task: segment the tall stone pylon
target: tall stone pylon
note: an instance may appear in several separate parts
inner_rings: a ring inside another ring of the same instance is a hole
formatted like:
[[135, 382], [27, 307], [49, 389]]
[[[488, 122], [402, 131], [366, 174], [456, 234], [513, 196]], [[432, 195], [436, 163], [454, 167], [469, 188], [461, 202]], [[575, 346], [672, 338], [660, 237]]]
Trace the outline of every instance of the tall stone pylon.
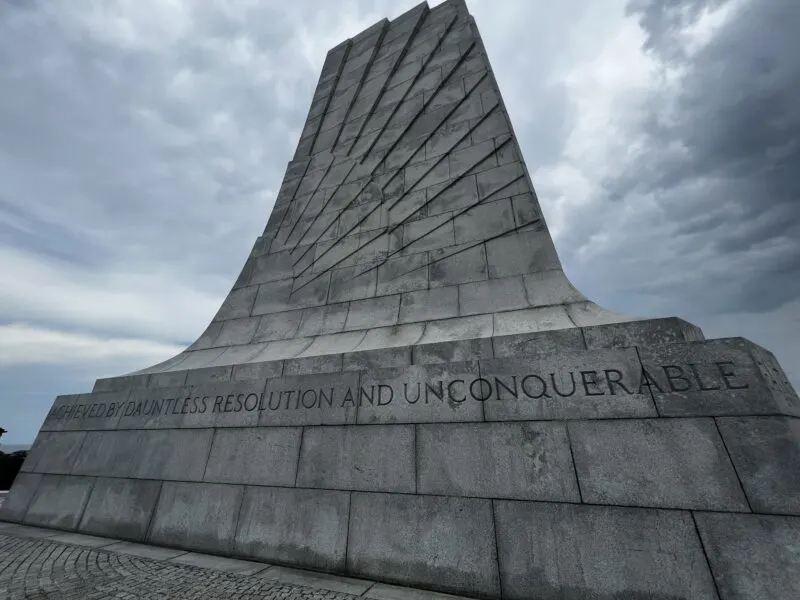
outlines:
[[699, 328], [677, 318], [633, 319], [612, 313], [587, 300], [565, 278], [475, 24], [462, 0], [449, 0], [432, 9], [424, 3], [390, 22], [385, 19], [329, 51], [298, 146], [263, 235], [259, 237], [241, 273], [207, 330], [186, 351], [165, 362], [129, 375], [98, 380], [92, 393], [57, 398], [0, 514], [3, 520], [246, 558], [487, 598], [697, 599], [800, 598], [800, 402], [773, 355], [743, 338], [705, 340]]

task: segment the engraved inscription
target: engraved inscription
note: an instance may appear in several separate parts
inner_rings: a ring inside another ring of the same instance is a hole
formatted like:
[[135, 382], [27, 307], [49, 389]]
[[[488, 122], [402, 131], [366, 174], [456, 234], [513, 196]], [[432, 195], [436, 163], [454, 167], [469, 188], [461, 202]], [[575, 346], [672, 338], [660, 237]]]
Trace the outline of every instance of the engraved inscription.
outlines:
[[158, 390], [152, 390], [156, 397], [135, 401], [67, 404], [52, 408], [45, 422], [75, 419], [105, 419], [121, 417], [215, 414], [221, 413], [332, 410], [370, 406], [379, 408], [402, 402], [408, 405], [442, 403], [454, 406], [467, 402], [521, 402], [527, 399], [583, 397], [589, 401], [592, 397], [739, 390], [749, 389], [748, 384], [730, 360], [700, 365], [694, 363], [661, 365], [657, 368], [642, 368], [637, 378], [627, 378], [623, 370], [611, 368], [544, 372], [521, 372], [516, 375], [506, 374], [467, 378], [442, 378], [395, 380], [391, 384], [379, 383], [358, 386], [341, 383], [327, 386], [299, 387], [263, 393], [263, 383], [256, 389], [226, 394], [205, 395], [186, 387], [186, 396], [157, 398]]

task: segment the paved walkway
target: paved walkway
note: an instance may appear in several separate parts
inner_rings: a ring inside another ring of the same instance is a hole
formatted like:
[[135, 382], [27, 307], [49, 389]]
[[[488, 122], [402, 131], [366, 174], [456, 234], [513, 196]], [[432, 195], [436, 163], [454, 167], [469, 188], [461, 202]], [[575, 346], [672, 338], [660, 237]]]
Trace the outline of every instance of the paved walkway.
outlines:
[[190, 552], [0, 522], [0, 597], [7, 600], [36, 599], [82, 600], [111, 598], [120, 600], [149, 599], [190, 599], [197, 600], [314, 599], [347, 600], [357, 598], [380, 600], [457, 600], [453, 596], [372, 582]]

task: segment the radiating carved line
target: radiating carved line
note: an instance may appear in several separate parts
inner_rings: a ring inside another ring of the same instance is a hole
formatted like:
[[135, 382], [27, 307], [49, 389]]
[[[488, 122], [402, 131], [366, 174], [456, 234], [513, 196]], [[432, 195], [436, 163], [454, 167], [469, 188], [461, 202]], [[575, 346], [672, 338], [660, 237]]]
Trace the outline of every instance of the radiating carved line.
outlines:
[[[431, 11], [426, 4], [423, 11], [418, 18], [417, 23], [414, 28], [410, 33], [408, 38], [400, 52], [398, 57], [390, 70], [386, 79], [375, 99], [372, 105], [366, 114], [364, 120], [349, 147], [346, 154], [348, 157], [356, 145], [370, 119], [373, 115], [381, 100], [392, 78], [402, 62]], [[376, 137], [381, 137], [379, 133]]]
[[[395, 106], [378, 134], [368, 147], [361, 158], [361, 162], [365, 161], [381, 138], [397, 112], [422, 76], [430, 63], [442, 47], [442, 43], [458, 20], [458, 15], [453, 15], [436, 44], [434, 48], [424, 61], [419, 71], [414, 77], [400, 100]], [[402, 139], [408, 129], [419, 117], [425, 109], [428, 103], [442, 88], [442, 84], [446, 82], [447, 78], [442, 79], [435, 91], [417, 114], [403, 130], [398, 139]], [[456, 69], [461, 66], [464, 57], [472, 50], [472, 45], [459, 59], [458, 62], [448, 76]], [[384, 159], [397, 144], [397, 139], [395, 142], [384, 154]]]
[[[318, 219], [324, 212], [325, 209], [332, 200], [341, 187], [347, 182], [347, 180], [358, 162], [352, 161], [351, 166], [347, 173], [340, 183], [338, 184], [329, 198], [325, 202], [312, 221], [300, 237], [295, 245], [290, 251], [290, 256], [294, 253], [300, 245], [305, 236], [311, 230]], [[318, 237], [315, 241], [311, 243], [303, 254], [293, 264], [293, 266], [300, 262], [311, 247], [319, 241], [325, 234], [330, 227], [330, 224]], [[357, 197], [369, 183], [369, 180], [361, 189], [356, 196]], [[331, 224], [337, 221], [334, 220]]]
[[[470, 89], [461, 100], [456, 103], [442, 118], [439, 124], [428, 133], [423, 140], [398, 168], [385, 185], [386, 188], [399, 173], [404, 171], [417, 152], [424, 147], [447, 121], [470, 97], [472, 93], [480, 84], [487, 75], [486, 72]], [[404, 191], [392, 205], [387, 209], [389, 210], [395, 206], [429, 173], [445, 159], [449, 158], [451, 152], [492, 114], [497, 107], [495, 106], [480, 117], [476, 123], [472, 126], [452, 145], [450, 149], [441, 154], [438, 158], [409, 189]], [[382, 160], [382, 163], [388, 157], [388, 153]]]
[[[429, 260], [424, 264], [413, 268], [396, 276], [403, 277], [417, 270], [431, 266], [437, 263], [450, 258], [494, 240], [517, 232], [524, 228], [539, 222], [541, 222], [541, 217], [523, 225], [517, 226], [490, 237], [482, 239], [466, 247], [460, 249], [452, 253], [435, 260]], [[368, 270], [353, 276], [350, 280], [354, 279], [372, 270], [371, 268]], [[373, 268], [378, 268], [385, 263], [381, 263]]]
[[[295, 290], [300, 290], [366, 247], [383, 235], [389, 235], [407, 222], [409, 218], [431, 203], [440, 195], [464, 178], [470, 175], [473, 169], [502, 148], [512, 140], [510, 135], [504, 142], [480, 158], [470, 167], [417, 209], [411, 213], [407, 217], [390, 229], [388, 226], [383, 228], [372, 238], [325, 269]], [[387, 252], [387, 256], [376, 265], [359, 274], [363, 274], [385, 263], [389, 257], [395, 255], [409, 245], [439, 229], [465, 212], [484, 202], [493, 195], [524, 177], [523, 174], [502, 186], [483, 199], [471, 205], [441, 224], [392, 253]], [[337, 243], [343, 239], [383, 205], [379, 204], [364, 217], [343, 236], [338, 239], [317, 258], [316, 258], [296, 276], [301, 276], [310, 268], [317, 264]], [[488, 112], [458, 140], [454, 143], [453, 148], [469, 135], [493, 112], [494, 108]], [[442, 154], [432, 168], [442, 160], [448, 158], [451, 150]], [[430, 170], [429, 168], [409, 189], [411, 189], [425, 177]], [[388, 211], [399, 203], [407, 192], [389, 207]]]
[[[405, 249], [413, 244], [445, 226], [470, 210], [482, 204], [492, 201], [491, 198], [496, 194], [520, 180], [524, 179], [525, 175], [520, 175], [507, 183], [490, 194], [485, 198], [479, 200], [466, 207], [451, 217], [422, 235], [406, 244], [402, 244], [400, 248], [392, 252], [387, 253], [387, 255], [380, 263], [371, 266], [365, 270], [353, 276], [353, 278], [358, 277], [380, 267], [393, 257], [400, 253]], [[429, 201], [422, 205], [415, 211], [408, 216], [410, 217], [433, 201], [442, 193], [451, 187], [451, 184], [439, 192]], [[407, 218], [385, 233], [389, 235], [401, 226], [409, 222]], [[496, 149], [498, 150], [504, 145], [509, 142], [511, 138]], [[475, 166], [487, 158], [484, 158], [469, 169], [471, 170]], [[464, 177], [471, 173], [465, 172]], [[524, 226], [531, 224], [527, 223]]]
[[[447, 35], [458, 18], [458, 13], [452, 17], [437, 43], [424, 62], [421, 68], [404, 94], [393, 110], [386, 122], [373, 142], [362, 157], [359, 160], [359, 164], [363, 164], [369, 153], [374, 146], [374, 143], [379, 140], [394, 115], [423, 73], [429, 63], [439, 50], [444, 39]], [[293, 266], [296, 266], [304, 257], [311, 248], [325, 235], [332, 225], [338, 221], [340, 215], [346, 211], [371, 182], [375, 171], [383, 161], [381, 161], [373, 167], [368, 175], [369, 179], [367, 182], [341, 210], [334, 221], [320, 234], [314, 242], [311, 242], [306, 250], [295, 262]], [[403, 136], [424, 110], [430, 101], [435, 97], [452, 74], [462, 63], [464, 57], [461, 57], [458, 62], [447, 76], [442, 81], [422, 108], [403, 131], [398, 139], [402, 139]], [[306, 234], [304, 234], [290, 253], [292, 255]], [[388, 151], [384, 155], [383, 160], [396, 146], [397, 140]], [[469, 53], [474, 45], [474, 42], [465, 53], [465, 56]], [[324, 210], [315, 217], [314, 223], [318, 217]], [[394, 180], [394, 175], [387, 184]], [[346, 236], [338, 236], [341, 239]], [[434, 128], [434, 132], [439, 128]], [[449, 119], [450, 112], [447, 116]]]
[[[381, 194], [388, 187], [398, 174], [402, 172], [414, 156], [436, 133], [459, 108], [470, 98], [472, 93], [488, 75], [488, 71], [475, 82], [465, 94], [442, 118], [439, 124], [430, 131], [422, 140], [384, 185], [381, 189]], [[450, 152], [479, 126], [498, 108], [499, 104], [493, 107], [488, 111], [454, 143], [450, 149], [442, 154], [420, 177], [417, 181], [406, 190], [401, 195], [387, 210], [390, 210], [402, 200], [416, 184], [424, 178], [428, 173], [449, 156]], [[312, 245], [317, 243], [327, 231], [345, 212], [372, 181], [372, 172], [369, 179], [340, 212], [334, 220], [306, 250], [293, 266], [296, 266], [310, 249]], [[339, 241], [343, 239], [358, 227], [377, 210], [382, 207], [382, 203], [377, 206], [346, 232], [337, 239], [319, 258], [323, 256], [333, 248]], [[422, 106], [421, 111], [424, 111], [429, 102], [433, 100], [455, 70], [461, 65], [460, 61], [441, 82], [427, 102]], [[315, 258], [298, 276], [303, 274], [308, 268], [312, 268], [318, 259]], [[394, 143], [381, 162], [385, 159], [396, 146]], [[413, 125], [420, 112], [409, 125]], [[405, 128], [403, 135], [407, 132], [408, 128]], [[380, 165], [380, 161], [372, 171]]]
[[335, 149], [346, 123], [353, 106], [356, 102], [374, 62], [375, 57], [379, 50], [383, 40], [389, 28], [389, 23], [385, 21], [383, 26], [376, 42], [372, 50], [372, 53], [364, 67], [364, 71], [357, 85], [356, 92], [348, 105], [343, 119], [331, 148], [331, 153]]
[[325, 104], [324, 110], [322, 111], [319, 124], [316, 129], [308, 154], [309, 156], [313, 156], [314, 152], [314, 148], [323, 123], [339, 83], [341, 79], [341, 75], [348, 58], [350, 49], [352, 46], [352, 41], [348, 40], [344, 50], [343, 55], [338, 66], [335, 78]]
[[[325, 106], [319, 117], [319, 123], [315, 129], [311, 145], [307, 154], [306, 165], [291, 198], [287, 204], [287, 208], [282, 218], [274, 239], [270, 244], [270, 252], [273, 243], [277, 238], [277, 234], [283, 226], [286, 218], [295, 199], [303, 180], [308, 172], [315, 143], [339, 81], [351, 47], [352, 43], [348, 40], [347, 44], [340, 59], [336, 74], [329, 93], [325, 102]], [[319, 88], [319, 83], [315, 91]]]
[[[372, 180], [374, 172], [394, 150], [406, 134], [437, 96], [440, 91], [446, 86], [450, 79], [458, 70], [476, 45], [474, 40], [436, 87], [417, 113], [406, 126], [400, 135], [384, 154], [380, 161], [372, 169], [369, 180], [339, 213], [336, 217], [292, 266], [296, 266], [309, 251], [352, 204], [363, 190]], [[488, 70], [470, 89], [443, 117], [439, 124], [426, 135], [415, 151], [410, 153], [408, 157], [383, 186], [380, 191], [385, 190], [410, 161], [413, 157], [430, 139], [449, 118], [470, 96], [488, 74]], [[377, 210], [382, 207], [382, 202], [330, 245], [319, 257], [315, 257], [297, 276], [301, 276], [309, 269], [313, 269], [319, 260], [334, 248], [341, 240], [345, 238], [356, 229]], [[444, 153], [420, 177], [410, 188], [412, 188], [443, 160], [447, 159], [450, 151], [454, 148], [489, 116], [498, 106], [491, 109], [453, 145], [449, 151]], [[436, 46], [426, 60], [417, 77], [422, 73], [429, 62], [441, 47], [441, 43], [452, 25], [457, 19], [457, 14], [450, 22], [445, 33], [438, 41]], [[324, 271], [326, 272], [353, 254], [351, 253]], [[395, 206], [409, 192], [405, 191], [392, 206]], [[375, 240], [371, 240], [357, 248], [354, 252], [358, 251]], [[417, 79], [416, 76], [414, 82], [410, 85], [403, 97], [409, 93]], [[316, 278], [312, 278], [305, 286]]]
[[304, 215], [306, 210], [313, 200], [322, 183], [329, 172], [334, 162], [333, 157], [331, 161], [328, 165], [319, 181], [310, 195], [308, 202], [304, 206], [300, 214], [285, 239], [283, 244], [287, 244], [289, 239]]
[[[456, 140], [449, 150], [445, 152], [425, 171], [420, 176], [404, 193], [386, 209], [390, 210], [406, 197], [415, 186], [421, 181], [444, 160], [448, 159], [451, 152], [456, 147], [465, 139], [490, 116], [497, 107], [495, 106], [483, 116], [460, 137]], [[339, 238], [317, 258], [316, 258], [297, 275], [298, 277], [304, 274], [308, 269], [313, 267], [318, 261], [335, 247], [337, 243], [346, 237], [356, 229], [377, 210], [382, 209], [383, 203], [381, 202]], [[425, 145], [447, 119], [470, 97], [468, 93], [448, 112], [438, 126], [425, 136], [418, 148], [413, 152], [409, 156], [400, 168], [395, 174], [401, 172], [418, 150]], [[322, 273], [326, 272], [362, 249], [374, 240], [374, 239], [362, 245], [352, 252], [332, 265]], [[497, 151], [494, 147], [492, 151], [478, 161], [476, 165], [483, 161]], [[442, 190], [448, 188], [467, 175], [467, 171]], [[381, 190], [382, 193], [395, 177], [393, 175], [387, 182]], [[483, 79], [483, 76], [470, 90], [470, 94], [480, 83]], [[393, 228], [391, 232], [404, 223], [404, 220]], [[337, 220], [349, 206], [349, 205], [337, 216]], [[310, 284], [313, 279], [303, 285]], [[468, 171], [472, 169], [475, 165], [472, 166]], [[293, 264], [298, 264], [299, 260]], [[423, 206], [428, 205], [426, 202]], [[417, 213], [416, 210], [412, 215]]]
[[[309, 168], [312, 159], [308, 158], [304, 167], [303, 172], [299, 179], [298, 183], [294, 190], [290, 199], [286, 204], [286, 209], [281, 219], [281, 221], [276, 231], [275, 238], [273, 238], [273, 242], [277, 237], [277, 234], [283, 226], [286, 219], [290, 211], [291, 206], [295, 199], [298, 190], [304, 178], [308, 171], [308, 166]], [[270, 250], [271, 246], [272, 242], [270, 242]]]

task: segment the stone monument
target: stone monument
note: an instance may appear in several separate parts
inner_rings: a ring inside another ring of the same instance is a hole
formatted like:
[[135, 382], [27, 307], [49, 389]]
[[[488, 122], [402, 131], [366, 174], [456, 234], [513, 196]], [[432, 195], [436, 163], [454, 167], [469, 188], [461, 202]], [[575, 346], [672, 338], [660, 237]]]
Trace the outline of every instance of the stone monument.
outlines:
[[487, 598], [709, 599], [800, 598], [800, 402], [772, 354], [742, 338], [705, 340], [699, 328], [677, 318], [633, 319], [604, 310], [575, 290], [563, 273], [475, 24], [462, 0], [449, 0], [430, 10], [425, 2], [392, 21], [383, 20], [328, 52], [299, 143], [267, 224], [217, 315], [196, 342], [175, 358], [129, 375], [97, 381], [92, 393], [57, 397], [0, 515], [5, 520], [258, 560]]

